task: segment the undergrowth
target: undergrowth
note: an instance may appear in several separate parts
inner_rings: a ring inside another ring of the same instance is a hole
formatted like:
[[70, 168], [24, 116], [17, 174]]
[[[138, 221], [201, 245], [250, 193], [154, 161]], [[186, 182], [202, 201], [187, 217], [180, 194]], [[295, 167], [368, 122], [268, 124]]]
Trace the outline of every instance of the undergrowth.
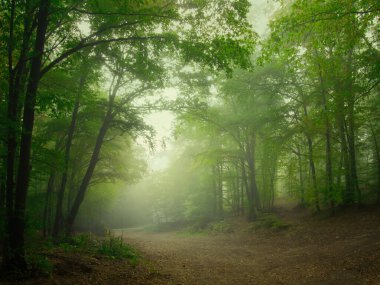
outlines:
[[208, 231], [212, 233], [212, 234], [227, 233], [231, 233], [234, 231], [231, 223], [228, 222], [224, 220], [223, 220], [209, 224], [208, 229]]
[[100, 255], [112, 259], [127, 259], [131, 265], [137, 265], [139, 256], [135, 249], [125, 244], [124, 243], [122, 237], [116, 237], [107, 232], [106, 238], [98, 238], [91, 234], [80, 234], [72, 237], [57, 245], [55, 245], [51, 242], [47, 241], [29, 249], [26, 256], [26, 260], [28, 265], [28, 272], [21, 277], [28, 277], [28, 275], [37, 276], [51, 276], [55, 267], [48, 257], [53, 253], [54, 255], [57, 249], [62, 251], [65, 253], [77, 253], [85, 255]]
[[261, 229], [269, 229], [277, 231], [285, 230], [285, 229], [289, 228], [290, 225], [286, 223], [277, 216], [274, 214], [265, 214], [258, 218], [258, 220], [253, 224], [253, 228], [254, 230]]
[[32, 253], [31, 253], [26, 256], [26, 260], [28, 265], [28, 271], [33, 274], [31, 275], [50, 276], [53, 272], [54, 266], [50, 260], [49, 259], [49, 258], [40, 253], [36, 253], [34, 252]]
[[97, 238], [90, 234], [82, 234], [72, 237], [69, 241], [59, 244], [59, 247], [66, 252], [79, 252], [93, 254], [99, 254], [108, 257], [112, 259], [127, 259], [132, 264], [136, 264], [138, 260], [138, 255], [135, 249], [125, 244], [124, 243], [122, 237], [117, 237], [108, 232], [105, 238]]

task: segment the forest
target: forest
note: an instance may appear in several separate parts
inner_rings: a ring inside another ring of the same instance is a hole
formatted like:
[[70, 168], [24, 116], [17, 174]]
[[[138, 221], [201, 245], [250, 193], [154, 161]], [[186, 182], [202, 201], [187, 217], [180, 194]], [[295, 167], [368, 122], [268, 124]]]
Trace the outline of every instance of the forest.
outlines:
[[380, 2], [376, 0], [21, 0], [0, 0], [0, 148], [0, 284], [380, 284]]

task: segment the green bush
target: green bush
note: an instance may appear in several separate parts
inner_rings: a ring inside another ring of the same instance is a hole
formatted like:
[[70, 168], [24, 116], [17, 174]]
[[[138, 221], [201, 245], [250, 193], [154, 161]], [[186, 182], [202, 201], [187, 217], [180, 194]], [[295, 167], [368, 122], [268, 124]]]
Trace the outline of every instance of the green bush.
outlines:
[[275, 215], [273, 214], [265, 214], [259, 218], [254, 227], [256, 229], [260, 229], [265, 228], [263, 229], [282, 230], [286, 229], [290, 226], [289, 225], [285, 223], [285, 222]]

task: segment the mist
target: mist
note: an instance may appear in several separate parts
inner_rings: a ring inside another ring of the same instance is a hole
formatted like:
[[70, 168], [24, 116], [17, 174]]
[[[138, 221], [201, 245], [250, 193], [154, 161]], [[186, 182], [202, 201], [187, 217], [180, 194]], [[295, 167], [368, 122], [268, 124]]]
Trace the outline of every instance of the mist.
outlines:
[[0, 284], [354, 284], [380, 284], [380, 146], [380, 5], [376, 0], [286, 0], [120, 1], [116, 0], [56, 1], [47, 0], [21, 1], [8, 0], [0, 3], [0, 62], [4, 68], [0, 72], [0, 255]]

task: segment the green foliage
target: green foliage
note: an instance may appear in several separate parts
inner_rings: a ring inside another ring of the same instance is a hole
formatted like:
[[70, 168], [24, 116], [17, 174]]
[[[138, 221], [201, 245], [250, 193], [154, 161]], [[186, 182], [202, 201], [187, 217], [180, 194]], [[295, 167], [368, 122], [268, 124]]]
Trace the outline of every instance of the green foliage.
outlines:
[[66, 252], [78, 252], [94, 254], [99, 254], [103, 255], [112, 259], [126, 259], [132, 263], [132, 264], [136, 264], [138, 260], [138, 255], [135, 249], [125, 244], [122, 237], [113, 236], [109, 231], [104, 238], [97, 238], [90, 234], [82, 234], [72, 237], [69, 241], [59, 244], [59, 247]]
[[259, 217], [258, 221], [254, 223], [253, 228], [254, 229], [269, 229], [275, 231], [279, 231], [283, 230], [288, 229], [290, 225], [286, 223], [277, 216], [278, 215], [272, 214], [263, 214], [263, 215]]
[[113, 259], [128, 259], [134, 266], [137, 262], [138, 260], [138, 255], [136, 251], [136, 250], [129, 246], [124, 243], [122, 237], [117, 237], [113, 236], [109, 233], [105, 239], [101, 240], [99, 245], [97, 249], [97, 253], [104, 255]]
[[59, 247], [63, 249], [66, 252], [73, 252], [71, 251], [78, 252], [82, 252], [93, 251], [96, 246], [98, 242], [96, 238], [91, 234], [89, 233], [84, 233], [86, 234], [82, 234], [74, 236], [69, 238], [65, 241], [59, 244]]
[[31, 253], [26, 256], [26, 259], [28, 266], [29, 271], [34, 275], [50, 276], [53, 272], [54, 267], [50, 260], [44, 255], [40, 253]]
[[211, 222], [210, 218], [206, 218], [202, 217], [204, 218], [199, 218], [194, 220], [190, 222], [190, 224], [185, 230], [185, 232], [193, 233], [202, 232], [206, 232], [206, 231], [209, 227], [211, 223]]
[[223, 221], [220, 221], [209, 224], [208, 229], [212, 234], [231, 233], [235, 232], [234, 231], [232, 226], [231, 223], [225, 220], [221, 220]]

